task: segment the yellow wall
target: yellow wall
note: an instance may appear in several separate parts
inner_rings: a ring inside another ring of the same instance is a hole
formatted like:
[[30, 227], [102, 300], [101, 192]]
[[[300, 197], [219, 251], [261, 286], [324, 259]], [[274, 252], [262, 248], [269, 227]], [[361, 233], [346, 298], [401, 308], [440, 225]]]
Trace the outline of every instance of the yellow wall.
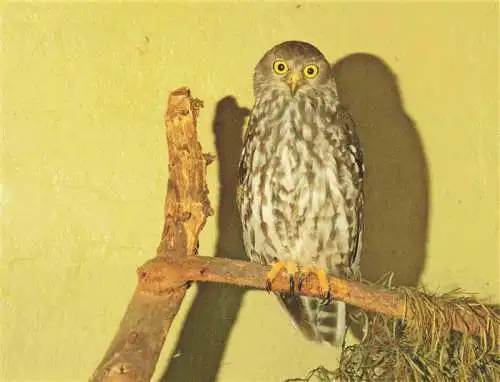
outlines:
[[[399, 270], [399, 282], [415, 283], [418, 278], [432, 290], [444, 291], [457, 286], [499, 302], [498, 226], [498, 6], [492, 3], [462, 5], [402, 4], [239, 4], [131, 4], [127, 5], [54, 4], [12, 4], [2, 7], [2, 143], [0, 211], [2, 224], [1, 301], [1, 380], [85, 380], [92, 372], [111, 339], [135, 285], [135, 268], [155, 253], [162, 225], [162, 209], [167, 167], [162, 117], [167, 91], [186, 84], [206, 103], [198, 123], [204, 150], [216, 152], [212, 123], [218, 100], [233, 94], [242, 107], [252, 106], [251, 76], [254, 64], [270, 46], [287, 39], [308, 40], [319, 47], [336, 66], [343, 98], [357, 119], [366, 150], [368, 171], [367, 254], [363, 262], [365, 273], [373, 278], [388, 270]], [[336, 352], [304, 343], [272, 296], [254, 291], [244, 296], [231, 288], [202, 289], [181, 339], [180, 351], [174, 349], [182, 322], [176, 321], [155, 376], [160, 378], [173, 351], [178, 353], [167, 374], [172, 381], [210, 381], [226, 340], [219, 376], [219, 381], [278, 381], [303, 375], [320, 364], [334, 369]], [[229, 202], [239, 127], [230, 128], [231, 100], [219, 104], [220, 152], [227, 189], [220, 190], [226, 202], [201, 233], [201, 254], [214, 253], [220, 225], [223, 242], [218, 245], [220, 252], [241, 257], [241, 243], [227, 225], [234, 222], [234, 210]], [[209, 168], [209, 186], [214, 207], [219, 205], [218, 165]], [[244, 303], [236, 316], [239, 301]]]

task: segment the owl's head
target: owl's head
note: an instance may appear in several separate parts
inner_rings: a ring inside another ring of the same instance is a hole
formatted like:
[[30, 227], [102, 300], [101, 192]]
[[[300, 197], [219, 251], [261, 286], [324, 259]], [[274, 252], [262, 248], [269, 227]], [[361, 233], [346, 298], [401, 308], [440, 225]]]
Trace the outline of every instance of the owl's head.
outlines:
[[330, 65], [322, 53], [315, 47], [308, 43], [297, 41], [286, 41], [271, 48], [260, 60], [255, 67], [254, 80], [254, 93], [257, 98], [265, 94], [276, 91], [283, 96], [292, 98], [298, 95], [312, 93], [319, 87], [330, 86], [335, 93], [336, 91], [335, 86]]

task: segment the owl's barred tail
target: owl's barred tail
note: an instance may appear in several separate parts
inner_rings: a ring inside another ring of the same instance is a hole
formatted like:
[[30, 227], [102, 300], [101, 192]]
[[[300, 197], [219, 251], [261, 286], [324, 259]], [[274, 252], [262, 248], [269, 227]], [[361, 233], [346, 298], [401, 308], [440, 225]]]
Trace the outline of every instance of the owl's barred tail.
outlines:
[[287, 311], [292, 317], [294, 322], [307, 339], [320, 343], [325, 343], [334, 346], [343, 346], [345, 336], [347, 329], [347, 322], [346, 307], [345, 302], [335, 301], [325, 306], [320, 299], [301, 296], [293, 296], [279, 295], [278, 297]]

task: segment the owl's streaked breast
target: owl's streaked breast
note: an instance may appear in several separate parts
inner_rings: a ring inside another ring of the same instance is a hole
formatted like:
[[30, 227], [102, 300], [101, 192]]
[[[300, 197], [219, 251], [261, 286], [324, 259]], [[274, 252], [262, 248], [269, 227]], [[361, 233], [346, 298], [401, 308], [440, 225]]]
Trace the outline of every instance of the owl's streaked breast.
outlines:
[[348, 211], [346, 200], [349, 193], [356, 197], [356, 192], [350, 172], [343, 160], [345, 153], [342, 129], [332, 122], [336, 111], [336, 99], [327, 95], [315, 98], [298, 97], [290, 101], [277, 96], [270, 102], [258, 99], [252, 113], [253, 124], [246, 141], [242, 161], [246, 173], [241, 182], [241, 210], [245, 245], [253, 261], [268, 263], [275, 259], [291, 259], [302, 265], [312, 265], [328, 269], [332, 273], [338, 273], [344, 266], [352, 247], [354, 211]]

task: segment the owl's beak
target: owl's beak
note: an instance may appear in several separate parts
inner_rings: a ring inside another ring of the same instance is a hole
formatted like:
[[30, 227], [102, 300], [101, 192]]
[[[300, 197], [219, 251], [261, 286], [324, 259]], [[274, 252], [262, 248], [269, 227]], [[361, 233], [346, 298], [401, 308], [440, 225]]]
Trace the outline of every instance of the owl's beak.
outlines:
[[299, 81], [300, 79], [300, 74], [297, 72], [293, 72], [288, 76], [287, 81], [287, 83], [290, 89], [292, 96], [294, 96], [297, 90]]

